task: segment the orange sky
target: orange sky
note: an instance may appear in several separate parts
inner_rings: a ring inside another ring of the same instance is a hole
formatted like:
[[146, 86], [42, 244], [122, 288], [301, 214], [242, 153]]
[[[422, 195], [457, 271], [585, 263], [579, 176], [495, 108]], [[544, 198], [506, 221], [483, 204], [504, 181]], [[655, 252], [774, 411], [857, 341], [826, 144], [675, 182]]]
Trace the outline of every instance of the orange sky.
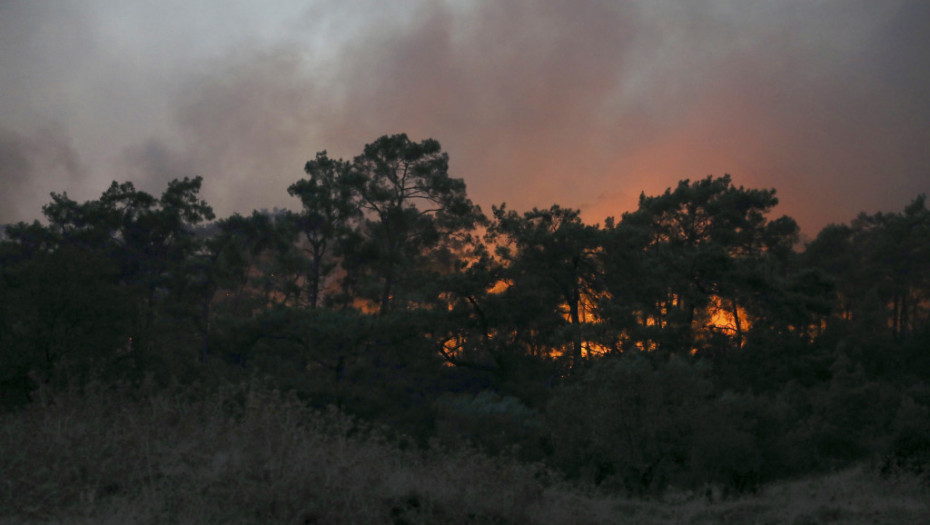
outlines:
[[898, 211], [917, 194], [930, 191], [930, 31], [930, 4], [920, 0], [781, 0], [657, 0], [623, 3], [591, 0], [518, 2], [413, 0], [386, 7], [376, 0], [296, 2], [161, 2], [89, 0], [72, 5], [12, 0], [0, 4], [0, 84], [0, 222], [37, 218], [49, 191], [66, 191], [75, 199], [96, 198], [115, 178], [158, 193], [172, 177], [204, 175], [204, 195], [220, 216], [262, 208], [297, 206], [285, 188], [302, 175], [303, 163], [325, 148], [332, 156], [351, 157], [382, 134], [405, 132], [413, 139], [436, 138], [450, 154], [452, 175], [465, 178], [471, 197], [487, 210], [500, 201], [517, 210], [553, 204], [580, 208], [590, 223], [633, 209], [641, 191], [654, 195], [683, 179], [730, 173], [737, 185], [777, 189], [781, 203], [774, 213], [792, 215], [810, 237], [828, 222], [847, 222], [860, 211]]

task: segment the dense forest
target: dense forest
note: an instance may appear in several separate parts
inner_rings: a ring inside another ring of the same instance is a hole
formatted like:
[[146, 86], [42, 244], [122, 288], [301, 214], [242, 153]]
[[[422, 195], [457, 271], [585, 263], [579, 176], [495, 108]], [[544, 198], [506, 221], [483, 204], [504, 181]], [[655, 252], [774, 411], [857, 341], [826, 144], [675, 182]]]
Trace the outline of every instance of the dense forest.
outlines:
[[448, 157], [434, 139], [415, 143], [402, 134], [378, 138], [352, 160], [334, 159], [320, 151], [280, 200], [287, 209], [218, 218], [200, 195], [201, 177], [173, 180], [159, 197], [116, 181], [95, 200], [80, 203], [55, 192], [42, 211], [46, 220], [8, 225], [0, 243], [0, 411], [25, 411], [40, 393], [91, 386], [133, 392], [133, 385], [220, 385], [256, 377], [314, 409], [330, 408], [380, 427], [415, 448], [438, 442], [545, 465], [567, 477], [617, 492], [649, 496], [676, 487], [723, 486], [734, 493], [753, 491], [765, 483], [868, 461], [885, 471], [906, 470], [930, 478], [930, 211], [921, 195], [895, 213], [862, 214], [848, 224], [830, 225], [803, 246], [794, 219], [771, 216], [778, 202], [774, 190], [736, 187], [729, 176], [685, 180], [657, 196], [640, 195], [638, 208], [596, 225], [583, 223], [579, 211], [559, 206], [515, 212], [502, 204], [485, 213], [468, 198], [464, 181], [448, 175]]

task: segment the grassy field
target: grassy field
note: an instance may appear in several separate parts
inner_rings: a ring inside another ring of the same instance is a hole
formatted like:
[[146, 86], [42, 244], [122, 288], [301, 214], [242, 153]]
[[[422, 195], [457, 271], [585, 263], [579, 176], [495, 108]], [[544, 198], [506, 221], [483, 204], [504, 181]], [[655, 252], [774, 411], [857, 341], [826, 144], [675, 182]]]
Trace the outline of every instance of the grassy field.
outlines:
[[251, 523], [312, 524], [527, 523], [554, 524], [645, 523], [672, 524], [819, 524], [823, 523], [908, 524], [930, 523], [930, 490], [910, 478], [882, 479], [863, 466], [812, 479], [784, 482], [765, 487], [759, 495], [724, 500], [713, 488], [688, 493], [671, 492], [659, 500], [646, 501], [606, 495], [568, 484], [541, 465], [528, 465], [467, 450], [419, 449], [394, 440], [339, 413], [312, 411], [292, 397], [258, 387], [242, 386], [222, 390], [174, 389], [171, 393], [98, 391], [54, 396], [17, 413], [0, 415], [0, 523], [224, 524]]

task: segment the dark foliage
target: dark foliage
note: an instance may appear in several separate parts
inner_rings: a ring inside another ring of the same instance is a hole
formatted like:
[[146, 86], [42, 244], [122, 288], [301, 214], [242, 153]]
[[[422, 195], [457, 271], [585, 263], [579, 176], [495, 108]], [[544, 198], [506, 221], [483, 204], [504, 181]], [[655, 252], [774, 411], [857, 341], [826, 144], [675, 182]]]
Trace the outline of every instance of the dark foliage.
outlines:
[[[42, 209], [47, 222], [7, 226], [0, 250], [0, 409], [14, 410], [28, 404], [35, 393], [99, 382], [106, 384], [168, 384], [259, 375], [317, 408], [333, 405], [423, 445], [433, 439], [547, 463], [570, 475], [607, 488], [639, 494], [717, 483], [732, 492], [754, 491], [764, 482], [875, 458], [885, 474], [906, 471], [927, 476], [930, 444], [930, 214], [921, 195], [899, 213], [861, 215], [848, 225], [830, 225], [800, 251], [797, 246], [798, 227], [790, 217], [767, 218], [777, 203], [774, 190], [735, 188], [729, 176], [682, 182], [657, 197], [641, 196], [638, 209], [596, 227], [582, 223], [578, 211], [557, 206], [520, 213], [496, 205], [489, 219], [467, 197], [464, 182], [449, 175], [448, 157], [435, 140], [410, 141], [405, 134], [380, 137], [350, 162], [318, 154], [287, 192], [300, 200], [301, 210], [237, 214], [205, 226], [213, 211], [199, 197], [201, 178], [173, 180], [159, 198], [115, 181], [98, 199], [80, 204], [59, 193]], [[397, 522], [421, 513], [416, 499], [400, 499], [390, 506]]]

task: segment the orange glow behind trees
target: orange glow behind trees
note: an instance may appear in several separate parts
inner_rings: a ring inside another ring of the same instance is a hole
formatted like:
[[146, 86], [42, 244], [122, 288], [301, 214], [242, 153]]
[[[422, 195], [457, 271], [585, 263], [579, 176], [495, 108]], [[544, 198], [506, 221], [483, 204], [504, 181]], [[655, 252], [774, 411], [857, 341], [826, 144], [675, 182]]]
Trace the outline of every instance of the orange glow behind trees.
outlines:
[[[395, 281], [390, 294], [356, 295], [351, 266], [344, 269], [345, 260], [334, 253], [331, 279], [309, 291], [301, 291], [312, 281], [281, 262], [301, 254], [294, 242], [298, 231], [283, 217], [276, 222], [258, 217], [241, 220], [253, 236], [242, 246], [255, 253], [237, 286], [220, 301], [238, 303], [243, 292], [263, 297], [266, 307], [297, 307], [310, 298], [310, 304], [337, 306], [333, 301], [342, 296], [339, 308], [350, 308], [367, 315], [385, 313], [384, 304], [396, 302], [399, 311], [420, 312], [438, 320], [425, 333], [446, 365], [496, 366], [506, 354], [515, 352], [560, 361], [570, 370], [593, 358], [628, 351], [662, 351], [693, 354], [706, 347], [743, 348], [755, 323], [745, 303], [756, 292], [750, 287], [774, 286], [760, 270], [780, 266], [796, 236], [796, 226], [787, 218], [769, 222], [763, 215], [777, 202], [772, 192], [732, 187], [729, 177], [708, 178], [694, 182], [685, 181], [658, 197], [641, 197], [639, 209], [601, 227], [582, 224], [577, 211], [555, 206], [522, 214], [495, 207], [493, 220], [475, 219], [485, 233], [483, 244], [472, 234], [462, 242], [420, 246], [408, 254], [407, 264], [391, 270], [393, 276], [421, 274], [418, 283]], [[342, 235], [368, 235], [343, 229]], [[256, 301], [245, 315], [256, 315]], [[268, 242], [274, 237], [288, 242]], [[395, 290], [404, 300], [395, 301]]]
[[743, 347], [745, 334], [751, 327], [748, 314], [744, 308], [738, 305], [736, 301], [722, 298], [718, 296], [712, 296], [707, 310], [708, 322], [702, 327], [710, 333], [726, 335], [732, 339], [737, 350]]
[[[315, 163], [332, 171], [326, 178], [308, 168], [309, 179], [291, 186], [307, 208], [299, 215], [287, 212], [229, 217], [218, 224], [219, 233], [208, 241], [209, 254], [217, 268], [204, 316], [218, 315], [240, 320], [259, 317], [267, 310], [302, 309], [350, 310], [365, 316], [396, 314], [414, 319], [405, 330], [418, 331], [433, 349], [433, 355], [454, 366], [501, 369], [520, 356], [552, 360], [568, 374], [598, 356], [634, 351], [681, 353], [743, 349], [752, 333], [762, 330], [798, 335], [808, 341], [826, 329], [831, 283], [815, 272], [792, 273], [791, 264], [798, 228], [789, 217], [769, 221], [766, 215], [778, 203], [773, 191], [734, 187], [729, 176], [684, 182], [656, 197], [641, 196], [638, 209], [602, 226], [583, 224], [578, 211], [557, 206], [520, 213], [499, 206], [488, 219], [467, 198], [463, 182], [447, 176], [447, 158], [434, 140], [416, 144], [401, 135], [383, 138], [353, 162], [329, 161], [322, 152]], [[881, 320], [899, 334], [919, 323], [927, 308], [915, 267], [902, 258], [899, 271], [916, 275], [905, 285], [895, 287], [890, 276], [877, 276], [889, 314]], [[894, 230], [906, 247], [909, 228], [926, 214], [922, 201], [916, 201], [903, 216], [862, 217], [851, 229], [832, 231], [838, 257], [857, 239], [891, 251], [873, 231]], [[318, 209], [335, 201], [341, 206], [337, 219], [322, 219]], [[850, 304], [862, 298], [853, 290], [838, 290]], [[876, 262], [860, 261], [860, 268], [878, 267]]]

